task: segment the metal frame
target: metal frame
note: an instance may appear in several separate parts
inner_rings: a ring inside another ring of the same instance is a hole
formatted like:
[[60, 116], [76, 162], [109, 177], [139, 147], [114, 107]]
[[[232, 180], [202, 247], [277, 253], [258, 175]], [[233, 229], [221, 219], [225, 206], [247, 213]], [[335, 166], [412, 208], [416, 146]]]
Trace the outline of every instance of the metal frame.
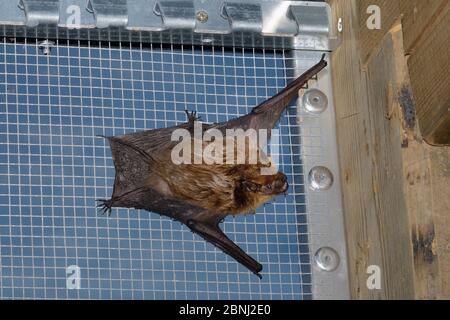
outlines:
[[[14, 0], [5, 2], [0, 13], [0, 35], [11, 37], [28, 37], [52, 39], [62, 38], [67, 39], [94, 40], [184, 44], [201, 44], [227, 46], [319, 50], [332, 50], [339, 44], [331, 22], [330, 7], [324, 2], [266, 0], [229, 1], [219, 0], [72, 0]], [[79, 22], [74, 22], [74, 15], [79, 15]]]
[[[311, 83], [311, 87], [299, 95], [297, 114], [301, 131], [302, 147], [306, 191], [306, 198], [308, 217], [308, 225], [310, 232], [310, 245], [311, 255], [314, 259], [313, 264], [313, 295], [315, 299], [350, 299], [348, 277], [346, 245], [342, 202], [336, 136], [335, 110], [334, 110], [331, 80], [331, 68], [329, 64], [318, 76], [317, 82]], [[313, 88], [318, 89], [326, 95], [328, 101], [327, 106], [323, 111], [313, 112], [306, 110], [303, 98]], [[331, 175], [329, 183], [320, 188], [320, 183], [311, 178], [311, 171], [324, 166]], [[294, 61], [298, 63], [306, 59], [313, 61], [320, 59], [321, 52], [309, 52], [294, 50]], [[296, 69], [297, 73], [301, 73], [299, 64]], [[330, 61], [329, 53], [326, 61]], [[319, 187], [315, 187], [318, 183]]]

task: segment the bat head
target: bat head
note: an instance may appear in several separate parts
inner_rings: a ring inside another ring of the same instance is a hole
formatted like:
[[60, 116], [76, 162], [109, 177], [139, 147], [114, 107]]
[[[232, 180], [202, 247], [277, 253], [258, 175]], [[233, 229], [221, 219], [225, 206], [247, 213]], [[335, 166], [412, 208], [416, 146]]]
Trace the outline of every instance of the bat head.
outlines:
[[251, 180], [247, 180], [243, 181], [243, 185], [246, 191], [258, 194], [265, 196], [275, 196], [286, 192], [289, 186], [286, 175], [281, 172], [279, 172], [274, 175], [261, 175]]

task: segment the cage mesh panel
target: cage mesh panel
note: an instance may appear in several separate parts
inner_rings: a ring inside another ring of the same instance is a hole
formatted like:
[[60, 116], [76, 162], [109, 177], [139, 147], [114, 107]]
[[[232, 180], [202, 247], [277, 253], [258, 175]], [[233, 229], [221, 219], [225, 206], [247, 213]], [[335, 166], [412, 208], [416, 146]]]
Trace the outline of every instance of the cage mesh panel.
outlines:
[[[58, 41], [48, 56], [43, 55], [36, 40], [19, 42], [3, 39], [0, 48], [0, 298], [98, 299], [311, 299], [311, 270], [299, 131], [294, 106], [288, 109], [280, 123], [280, 168], [288, 176], [290, 187], [288, 195], [279, 197], [257, 210], [256, 214], [226, 219], [222, 227], [229, 237], [264, 266], [262, 280], [179, 223], [153, 213], [130, 209], [114, 209], [110, 218], [97, 214], [95, 198], [110, 198], [114, 179], [114, 169], [108, 143], [95, 135], [120, 135], [146, 129], [168, 127], [187, 121], [184, 110], [197, 110], [204, 122], [221, 122], [249, 112], [253, 106], [281, 90], [292, 78], [294, 65], [288, 51], [211, 48], [186, 46], [140, 45]], [[68, 289], [68, 266], [78, 266], [81, 274], [80, 289]]]

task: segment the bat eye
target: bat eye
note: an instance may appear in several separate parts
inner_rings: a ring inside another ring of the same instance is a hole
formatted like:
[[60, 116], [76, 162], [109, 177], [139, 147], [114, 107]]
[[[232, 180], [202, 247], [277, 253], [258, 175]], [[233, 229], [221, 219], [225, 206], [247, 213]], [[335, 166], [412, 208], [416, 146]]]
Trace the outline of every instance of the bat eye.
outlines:
[[272, 185], [271, 184], [267, 184], [266, 186], [270, 191], [272, 189]]
[[249, 181], [243, 181], [243, 184], [247, 190], [247, 191], [256, 192], [259, 190], [260, 186], [253, 182]]

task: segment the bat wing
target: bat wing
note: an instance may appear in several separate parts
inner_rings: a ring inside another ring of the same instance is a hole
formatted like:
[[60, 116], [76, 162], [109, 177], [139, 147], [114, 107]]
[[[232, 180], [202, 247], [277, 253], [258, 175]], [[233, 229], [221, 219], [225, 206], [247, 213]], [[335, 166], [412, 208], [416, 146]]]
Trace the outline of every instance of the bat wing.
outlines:
[[266, 100], [252, 109], [251, 113], [238, 118], [233, 119], [227, 122], [214, 125], [213, 127], [222, 131], [229, 129], [236, 129], [240, 128], [244, 130], [251, 128], [255, 130], [265, 129], [269, 131], [274, 128], [276, 124], [279, 120], [283, 112], [293, 98], [297, 95], [299, 90], [311, 79], [327, 66], [327, 61], [325, 61], [325, 53], [319, 62], [304, 73], [292, 82], [285, 88], [276, 95]]
[[142, 209], [160, 214], [176, 220], [186, 225], [195, 233], [222, 250], [261, 278], [259, 274], [263, 266], [247, 254], [243, 250], [227, 237], [219, 227], [219, 223], [225, 218], [226, 214], [219, 213], [194, 206], [180, 200], [163, 195], [150, 187], [147, 181], [148, 173], [156, 163], [151, 154], [137, 146], [133, 142], [140, 142], [143, 134], [146, 140], [149, 132], [142, 132], [137, 136], [132, 135], [119, 137], [109, 137], [116, 173], [113, 195], [110, 200], [101, 200], [99, 205], [105, 212], [110, 211], [112, 207], [118, 207]]

